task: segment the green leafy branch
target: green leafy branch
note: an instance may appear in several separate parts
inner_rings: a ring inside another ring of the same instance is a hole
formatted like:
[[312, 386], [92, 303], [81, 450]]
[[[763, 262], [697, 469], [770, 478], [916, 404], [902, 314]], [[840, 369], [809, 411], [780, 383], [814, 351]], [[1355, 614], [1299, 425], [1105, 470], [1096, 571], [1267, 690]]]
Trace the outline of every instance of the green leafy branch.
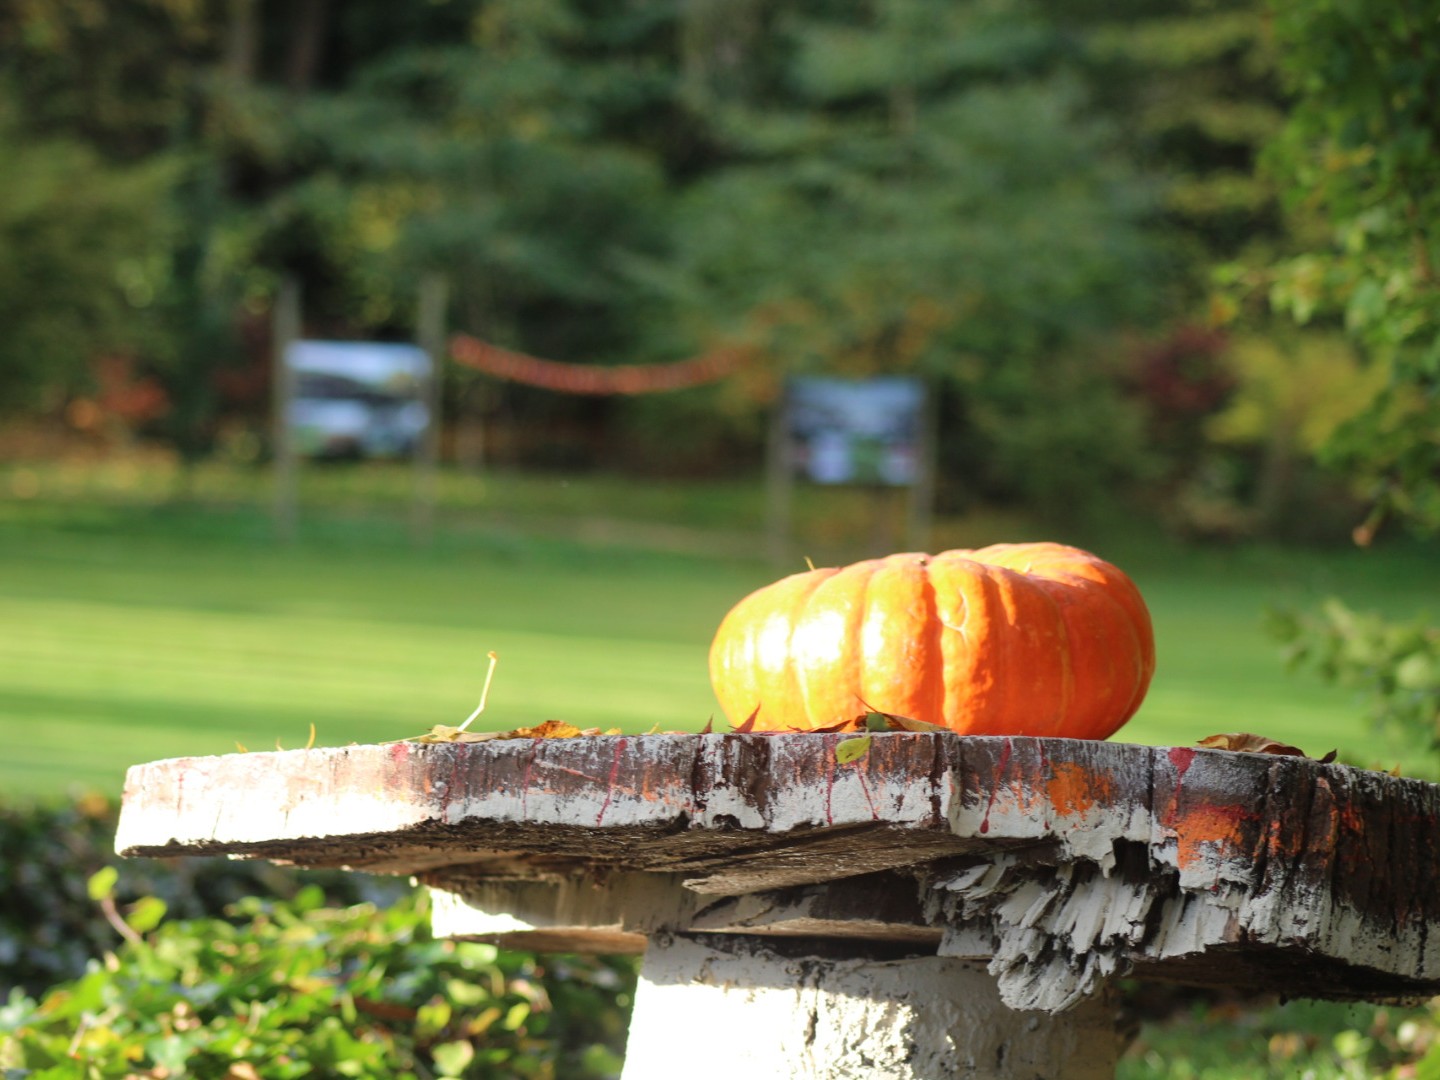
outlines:
[[1267, 615], [1267, 630], [1283, 643], [1290, 666], [1311, 668], [1329, 682], [1359, 690], [1368, 698], [1369, 716], [1377, 728], [1401, 734], [1409, 740], [1421, 739], [1440, 751], [1440, 630], [1424, 616], [1402, 622], [1390, 621], [1376, 613], [1358, 612], [1332, 597], [1317, 611], [1300, 613], [1276, 609]]

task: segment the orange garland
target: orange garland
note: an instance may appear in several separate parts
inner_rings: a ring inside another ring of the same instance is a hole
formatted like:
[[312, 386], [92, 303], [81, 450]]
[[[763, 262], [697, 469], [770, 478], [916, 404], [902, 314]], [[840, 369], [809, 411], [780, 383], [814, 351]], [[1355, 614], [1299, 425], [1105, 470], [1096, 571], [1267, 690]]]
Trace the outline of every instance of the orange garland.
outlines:
[[449, 340], [450, 355], [457, 362], [496, 377], [564, 393], [599, 395], [628, 395], [684, 389], [717, 381], [732, 374], [739, 366], [742, 356], [739, 350], [722, 348], [698, 357], [666, 364], [605, 366], [567, 363], [545, 360], [504, 349], [469, 335], [457, 334]]

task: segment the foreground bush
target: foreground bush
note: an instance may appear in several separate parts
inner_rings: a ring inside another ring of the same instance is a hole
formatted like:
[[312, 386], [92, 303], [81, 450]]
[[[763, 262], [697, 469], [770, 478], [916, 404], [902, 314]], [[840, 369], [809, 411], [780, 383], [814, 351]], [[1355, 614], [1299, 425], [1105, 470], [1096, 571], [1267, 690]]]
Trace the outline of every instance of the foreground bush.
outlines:
[[[178, 919], [224, 917], [235, 903], [250, 894], [292, 899], [306, 885], [321, 887], [328, 904], [345, 906], [367, 900], [385, 905], [410, 891], [405, 881], [337, 871], [298, 871], [266, 862], [223, 859], [121, 860], [112, 852], [118, 811], [113, 801], [100, 796], [85, 796], [65, 803], [0, 806], [0, 1001], [15, 987], [37, 996], [54, 983], [80, 976], [88, 963], [118, 943], [114, 909], [148, 897], [162, 901], [170, 917]], [[97, 900], [89, 894], [86, 882], [109, 866], [114, 884]]]
[[106, 798], [88, 797], [61, 804], [0, 807], [0, 1075], [10, 1079], [216, 1077], [225, 1080], [297, 1076], [601, 1078], [618, 1072], [635, 972], [634, 961], [529, 956], [482, 945], [434, 940], [429, 931], [427, 900], [404, 881], [342, 872], [303, 872], [263, 863], [220, 859], [120, 860], [113, 853], [116, 809]]
[[481, 944], [435, 940], [429, 932], [428, 905], [421, 894], [382, 909], [370, 904], [325, 908], [323, 890], [310, 885], [289, 902], [245, 899], [231, 910], [240, 920], [164, 921], [161, 901], [143, 900], [128, 912], [129, 941], [73, 981], [56, 986], [37, 999], [15, 990], [0, 1012], [0, 1070], [34, 1080], [189, 1077], [240, 1080], [312, 1076], [424, 1078], [457, 1077], [598, 1078], [618, 1074], [634, 971], [632, 961], [585, 958], [537, 958]]
[[1305, 1000], [1230, 1000], [1220, 997], [1208, 1003], [1199, 1001], [1144, 1026], [1119, 1065], [1116, 1080], [1440, 1080], [1440, 998], [1423, 1008]]

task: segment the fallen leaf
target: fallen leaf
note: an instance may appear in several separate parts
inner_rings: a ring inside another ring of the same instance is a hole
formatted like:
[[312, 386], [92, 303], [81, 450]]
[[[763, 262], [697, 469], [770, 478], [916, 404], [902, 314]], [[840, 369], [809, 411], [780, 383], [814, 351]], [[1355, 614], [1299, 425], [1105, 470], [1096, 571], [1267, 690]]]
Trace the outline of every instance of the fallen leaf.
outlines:
[[601, 729], [597, 727], [583, 729], [563, 721], [547, 720], [533, 727], [525, 727], [503, 731], [481, 732], [471, 732], [464, 730], [463, 726], [435, 725], [429, 732], [403, 741], [423, 743], [469, 743], [496, 740], [547, 739], [606, 736], [617, 736], [623, 734], [620, 728]]
[[868, 753], [872, 742], [872, 736], [868, 733], [857, 737], [844, 740], [838, 743], [835, 748], [835, 757], [838, 764], [849, 764], [864, 757]]
[[745, 721], [738, 725], [732, 725], [734, 732], [747, 734], [755, 732], [755, 724], [759, 714], [761, 707], [759, 703]]
[[810, 728], [792, 728], [782, 733], [789, 734], [794, 733], [827, 734], [858, 732], [867, 730], [865, 714], [826, 725]]
[[919, 733], [944, 733], [950, 731], [945, 726], [904, 716], [892, 714], [878, 714], [883, 718], [886, 730], [895, 731], [903, 731]]
[[[578, 737], [588, 733], [573, 725], [559, 720], [547, 720], [532, 728], [521, 728], [501, 734], [503, 738], [569, 738]], [[599, 734], [598, 729], [590, 729], [595, 734]]]
[[949, 729], [941, 725], [904, 716], [889, 713], [876, 709], [862, 698], [860, 702], [869, 711], [865, 717], [866, 726], [870, 731], [897, 730], [915, 732], [945, 732]]
[[1278, 755], [1308, 757], [1301, 749], [1263, 736], [1249, 733], [1227, 733], [1208, 736], [1197, 741], [1197, 745], [1201, 747], [1239, 752], [1260, 753]]
[[406, 741], [427, 744], [461, 742], [465, 743], [486, 741], [503, 737], [504, 733], [498, 732], [468, 732], [457, 726], [437, 724], [424, 734], [400, 741]]

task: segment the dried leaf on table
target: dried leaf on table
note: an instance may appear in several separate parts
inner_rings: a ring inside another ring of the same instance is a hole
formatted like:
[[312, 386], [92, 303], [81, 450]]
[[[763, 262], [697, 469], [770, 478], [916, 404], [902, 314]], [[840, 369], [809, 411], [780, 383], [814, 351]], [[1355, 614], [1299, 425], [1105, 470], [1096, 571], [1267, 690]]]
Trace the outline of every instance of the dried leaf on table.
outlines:
[[623, 734], [617, 727], [603, 730], [596, 728], [581, 729], [574, 725], [558, 720], [547, 720], [536, 726], [495, 732], [471, 732], [447, 725], [436, 725], [427, 733], [404, 741], [424, 743], [478, 742], [496, 740], [567, 738], [598, 736], [611, 736]]
[[760, 710], [761, 706], [758, 704], [748, 717], [740, 725], [733, 725], [733, 732], [745, 734], [755, 733], [755, 726]]
[[875, 731], [945, 732], [949, 730], [944, 726], [876, 709], [861, 698], [859, 702], [869, 710], [862, 720], [866, 730]]
[[486, 741], [502, 737], [502, 732], [468, 732], [457, 726], [437, 724], [424, 734], [400, 741], [406, 741], [426, 744], [447, 743], [468, 743]]
[[827, 725], [811, 728], [793, 728], [783, 733], [796, 733], [827, 734], [861, 732], [866, 730], [866, 718], [864, 714]]
[[1263, 736], [1250, 733], [1225, 733], [1208, 736], [1198, 740], [1197, 745], [1205, 748], [1226, 750], [1236, 752], [1262, 753], [1275, 755], [1309, 757], [1300, 748]]

